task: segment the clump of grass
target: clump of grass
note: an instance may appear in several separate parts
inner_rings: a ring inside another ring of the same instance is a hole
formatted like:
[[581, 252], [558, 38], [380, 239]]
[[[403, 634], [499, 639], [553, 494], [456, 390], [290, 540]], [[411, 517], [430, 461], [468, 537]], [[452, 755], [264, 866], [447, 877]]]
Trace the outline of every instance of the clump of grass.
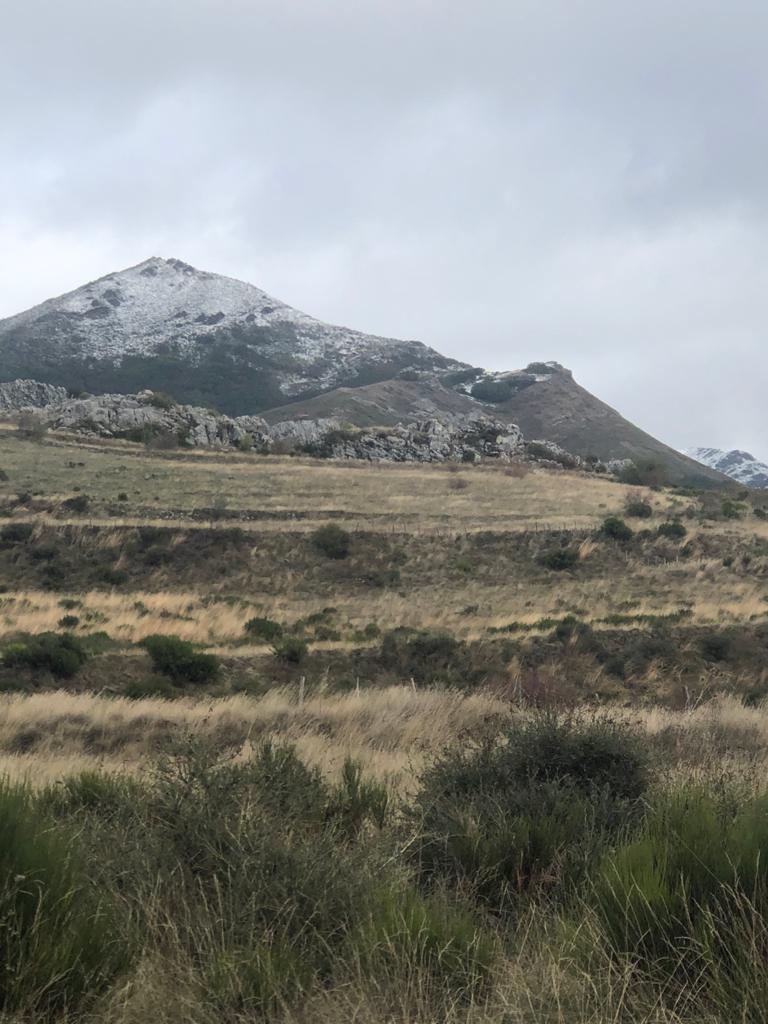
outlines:
[[119, 926], [116, 906], [105, 896], [98, 896], [91, 887], [76, 843], [64, 830], [52, 828], [26, 789], [0, 782], [0, 917], [2, 924], [1, 946], [4, 969], [0, 975], [0, 1007], [3, 1011], [52, 1017], [56, 1014], [76, 1012], [99, 994], [131, 960], [132, 951], [124, 929]]

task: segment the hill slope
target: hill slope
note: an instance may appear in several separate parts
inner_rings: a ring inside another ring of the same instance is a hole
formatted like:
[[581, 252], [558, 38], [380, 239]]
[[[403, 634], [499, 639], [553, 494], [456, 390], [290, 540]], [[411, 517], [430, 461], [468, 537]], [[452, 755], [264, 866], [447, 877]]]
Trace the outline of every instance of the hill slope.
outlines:
[[3, 379], [29, 378], [79, 391], [131, 393], [146, 388], [169, 391], [179, 401], [214, 406], [229, 414], [253, 413], [292, 397], [315, 394], [343, 385], [359, 385], [390, 378], [405, 367], [436, 370], [460, 365], [418, 342], [387, 339], [328, 325], [290, 307], [249, 284], [193, 268], [179, 260], [152, 258], [134, 267], [110, 275], [0, 322], [0, 363]]
[[[333, 416], [359, 426], [390, 425], [401, 420], [428, 418], [450, 420], [454, 417], [483, 414], [518, 425], [527, 439], [541, 438], [554, 441], [568, 451], [586, 457], [595, 455], [604, 460], [651, 460], [664, 462], [670, 482], [704, 486], [721, 486], [727, 480], [716, 467], [708, 467], [669, 447], [626, 420], [616, 411], [575, 382], [571, 372], [555, 364], [546, 364], [547, 372], [519, 372], [495, 375], [477, 371], [473, 378], [468, 370], [414, 381], [397, 379], [354, 389], [340, 389], [306, 400], [262, 411], [264, 418], [271, 423], [299, 416], [314, 418]], [[482, 382], [506, 387], [507, 396], [501, 401], [484, 401], [472, 396], [475, 384]]]

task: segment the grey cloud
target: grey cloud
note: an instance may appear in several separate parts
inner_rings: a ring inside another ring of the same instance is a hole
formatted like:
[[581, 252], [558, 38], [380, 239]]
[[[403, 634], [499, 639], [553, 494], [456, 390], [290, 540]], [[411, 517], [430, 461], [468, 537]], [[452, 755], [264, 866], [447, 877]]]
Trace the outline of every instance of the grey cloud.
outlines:
[[447, 0], [162, 0], [65, 0], [9, 0], [3, 11], [4, 60], [0, 65], [0, 316], [156, 252], [248, 279], [316, 316], [375, 332], [418, 338], [469, 361], [506, 369], [536, 358], [559, 358], [590, 388], [646, 428], [674, 444], [751, 447], [768, 456], [762, 397], [768, 361], [762, 339], [766, 317], [768, 89], [768, 8], [757, 0], [648, 0], [481, 0], [473, 5]]

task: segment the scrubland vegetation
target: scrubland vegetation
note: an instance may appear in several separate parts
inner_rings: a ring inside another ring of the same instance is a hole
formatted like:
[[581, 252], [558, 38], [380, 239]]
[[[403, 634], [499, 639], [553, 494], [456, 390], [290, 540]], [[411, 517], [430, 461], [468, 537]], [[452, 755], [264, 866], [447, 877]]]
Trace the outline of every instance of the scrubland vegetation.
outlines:
[[746, 492], [698, 493], [635, 486], [584, 474], [492, 465], [449, 467], [361, 467], [241, 454], [183, 456], [121, 444], [77, 444], [64, 438], [32, 439], [0, 433], [0, 903], [0, 1019], [16, 1022], [311, 1022], [513, 1024], [758, 1024], [768, 1004], [768, 790], [768, 533], [764, 499]]

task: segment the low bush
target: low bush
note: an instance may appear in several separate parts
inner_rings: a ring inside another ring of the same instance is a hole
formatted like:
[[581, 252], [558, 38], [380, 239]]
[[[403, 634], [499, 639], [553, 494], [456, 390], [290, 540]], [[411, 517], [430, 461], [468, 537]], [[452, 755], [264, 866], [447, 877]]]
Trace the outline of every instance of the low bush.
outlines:
[[313, 546], [322, 554], [330, 559], [339, 560], [347, 558], [350, 552], [351, 538], [347, 531], [335, 524], [331, 523], [318, 528], [311, 536]]
[[268, 618], [258, 617], [253, 617], [246, 622], [244, 626], [244, 632], [248, 638], [268, 643], [280, 638], [283, 634], [283, 626], [279, 623]]
[[578, 550], [564, 547], [555, 549], [544, 553], [538, 559], [541, 565], [553, 571], [563, 571], [571, 569], [578, 563], [579, 559]]
[[22, 667], [40, 670], [46, 670], [58, 678], [72, 678], [88, 659], [88, 653], [82, 641], [67, 633], [59, 634], [49, 632], [26, 638], [7, 647], [3, 653], [3, 663], [10, 667]]
[[649, 519], [653, 517], [653, 508], [650, 502], [644, 499], [628, 496], [624, 505], [624, 514], [629, 518]]
[[658, 536], [673, 540], [682, 540], [687, 534], [687, 530], [683, 523], [677, 520], [671, 520], [660, 524], [656, 531]]
[[17, 523], [9, 523], [0, 530], [0, 543], [9, 544], [26, 543], [32, 535], [34, 529], [33, 524], [19, 522]]
[[621, 542], [627, 542], [631, 540], [634, 535], [632, 530], [619, 516], [609, 516], [604, 521], [599, 532], [604, 537]]
[[617, 833], [637, 812], [639, 800], [649, 784], [648, 760], [639, 737], [627, 726], [599, 717], [584, 720], [551, 712], [539, 712], [532, 717], [519, 720], [501, 734], [489, 734], [474, 745], [450, 748], [424, 769], [415, 803], [407, 813], [418, 834], [413, 850], [422, 874], [428, 881], [443, 876], [470, 884], [476, 894], [499, 909], [523, 892], [543, 887], [550, 889], [573, 887], [602, 846], [603, 833]]
[[454, 674], [457, 662], [463, 653], [464, 645], [448, 633], [413, 630], [401, 628], [385, 633], [382, 639], [380, 651], [380, 660], [383, 666], [395, 672], [402, 678], [413, 678], [418, 681], [428, 682], [444, 680]]
[[77, 514], [82, 514], [88, 511], [90, 500], [88, 496], [84, 494], [78, 494], [61, 502], [61, 507], [63, 510]]
[[307, 656], [309, 649], [307, 642], [303, 638], [296, 636], [289, 636], [275, 642], [272, 649], [275, 658], [287, 664], [297, 665], [302, 663]]
[[215, 656], [197, 651], [193, 644], [176, 636], [152, 635], [143, 639], [140, 644], [149, 654], [155, 670], [178, 683], [188, 682], [198, 684], [212, 682], [218, 676], [219, 664]]

